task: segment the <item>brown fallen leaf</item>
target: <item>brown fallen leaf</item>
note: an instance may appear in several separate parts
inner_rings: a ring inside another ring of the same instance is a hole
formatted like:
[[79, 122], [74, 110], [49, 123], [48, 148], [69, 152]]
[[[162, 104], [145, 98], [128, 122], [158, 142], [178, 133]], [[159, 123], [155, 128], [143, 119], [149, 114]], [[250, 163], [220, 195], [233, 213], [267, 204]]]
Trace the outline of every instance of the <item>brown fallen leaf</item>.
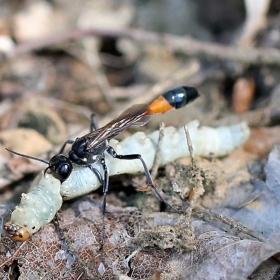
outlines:
[[52, 148], [52, 144], [36, 131], [32, 129], [16, 128], [18, 129], [13, 129], [7, 130], [0, 132], [0, 141], [3, 146], [24, 154], [34, 156], [46, 152]]
[[248, 152], [255, 155], [259, 158], [263, 158], [267, 156], [272, 149], [274, 145], [280, 143], [280, 127], [276, 126], [278, 127], [264, 128], [252, 128], [250, 137], [246, 143], [244, 145], [244, 150]]
[[21, 174], [23, 174], [32, 173], [38, 172], [42, 169], [38, 165], [31, 163], [35, 161], [30, 161], [29, 159], [21, 157], [17, 157], [19, 158], [15, 158], [9, 161], [6, 166], [13, 172], [11, 173]]

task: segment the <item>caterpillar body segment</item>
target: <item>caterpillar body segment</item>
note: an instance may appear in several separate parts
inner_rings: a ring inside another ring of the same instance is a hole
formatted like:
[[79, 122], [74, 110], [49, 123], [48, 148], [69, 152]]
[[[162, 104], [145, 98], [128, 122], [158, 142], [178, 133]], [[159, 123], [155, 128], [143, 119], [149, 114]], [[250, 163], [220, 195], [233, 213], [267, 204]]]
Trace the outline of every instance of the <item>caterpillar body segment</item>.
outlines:
[[[249, 138], [250, 130], [246, 123], [242, 123], [230, 126], [223, 126], [215, 128], [199, 126], [199, 122], [196, 120], [191, 122], [187, 125], [192, 142], [194, 154], [199, 156], [208, 157], [212, 155], [219, 157], [227, 155], [240, 146]], [[159, 136], [159, 130], [147, 135], [143, 132], [138, 132], [120, 142], [111, 139], [110, 144], [118, 154], [129, 154], [136, 153], [141, 154], [148, 168], [151, 169], [153, 165]], [[72, 173], [67, 180], [61, 184], [61, 194], [64, 200], [69, 200], [97, 189], [101, 185], [96, 176], [94, 176], [89, 168], [74, 166]], [[161, 153], [161, 166], [178, 159], [189, 155], [184, 126], [177, 129], [173, 127], [168, 127], [164, 129], [164, 135]], [[106, 154], [106, 162], [108, 170], [110, 176], [121, 174], [132, 174], [144, 172], [141, 162], [137, 160], [126, 161], [117, 159]], [[97, 162], [90, 165], [95, 169], [102, 171], [101, 165]]]
[[[97, 177], [93, 173], [91, 169], [89, 168], [78, 166], [74, 166], [71, 174], [66, 181], [65, 181], [61, 184], [61, 188], [60, 193], [63, 198], [63, 200], [70, 200], [79, 196], [86, 194], [99, 188], [101, 184]], [[93, 163], [92, 166], [101, 173], [103, 172], [101, 165], [98, 163]]]
[[60, 194], [60, 189], [61, 185], [60, 181], [55, 178], [51, 175], [42, 173], [42, 176], [38, 184], [32, 191], [27, 194], [22, 194], [21, 202], [15, 209], [12, 213], [10, 222], [6, 223], [4, 227], [5, 233], [9, 237], [13, 240], [22, 242], [28, 240], [32, 235], [51, 221], [54, 217], [57, 212], [61, 207], [62, 203], [62, 198]]

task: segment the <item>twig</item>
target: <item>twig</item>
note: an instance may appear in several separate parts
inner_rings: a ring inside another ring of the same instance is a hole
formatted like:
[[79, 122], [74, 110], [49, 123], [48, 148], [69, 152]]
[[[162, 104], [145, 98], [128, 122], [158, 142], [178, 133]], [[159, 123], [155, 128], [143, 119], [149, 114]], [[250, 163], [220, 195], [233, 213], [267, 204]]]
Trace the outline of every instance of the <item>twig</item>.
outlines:
[[192, 164], [193, 166], [195, 162], [194, 161], [193, 147], [192, 144], [189, 132], [187, 126], [184, 126], [185, 133], [186, 135], [187, 143], [191, 159]]
[[154, 85], [149, 89], [145, 91], [138, 97], [134, 99], [125, 106], [129, 107], [135, 104], [140, 103], [147, 103], [149, 102], [165, 91], [168, 90], [174, 86], [174, 84], [181, 83], [187, 79], [194, 76], [195, 74], [199, 73], [200, 69], [200, 64], [196, 61], [192, 61], [186, 66], [188, 67], [181, 68], [176, 71], [170, 75], [168, 79], [164, 79], [160, 81]]
[[161, 33], [155, 33], [137, 29], [121, 30], [107, 30], [89, 29], [85, 30], [77, 29], [73, 29], [54, 34], [50, 36], [42, 38], [39, 40], [24, 43], [15, 48], [8, 56], [10, 58], [32, 51], [41, 49], [68, 40], [79, 40], [87, 36], [106, 37], [114, 38], [123, 37], [131, 39], [141, 43], [151, 43], [160, 45], [165, 47], [170, 51], [178, 53], [182, 53], [189, 56], [200, 56], [216, 60], [232, 60], [238, 62], [249, 64], [276, 65], [280, 65], [280, 51], [272, 48], [268, 49], [247, 49], [235, 46], [228, 46], [200, 41], [187, 36], [179, 36]]
[[196, 177], [196, 183], [192, 190], [190, 197], [189, 207], [187, 209], [186, 213], [187, 219], [190, 225], [191, 223], [191, 218], [192, 212], [198, 200], [203, 194], [205, 191], [203, 183], [203, 178], [202, 178], [200, 170], [196, 165], [193, 154], [193, 148], [190, 136], [186, 127], [187, 126], [184, 126], [186, 135], [187, 143], [189, 151], [191, 158], [191, 167], [188, 173], [189, 173], [191, 177]]
[[230, 232], [231, 231], [236, 230], [236, 234], [241, 233], [251, 237], [262, 242], [268, 243], [266, 239], [260, 236], [253, 231], [249, 229], [232, 218], [229, 218], [223, 215], [217, 214], [209, 210], [203, 210], [197, 207], [196, 206], [193, 210], [193, 215], [211, 224], [213, 224], [224, 227], [228, 227]]
[[205, 191], [202, 180], [200, 174], [198, 174], [197, 170], [199, 170], [196, 165], [194, 158], [193, 147], [192, 143], [188, 130], [187, 126], [184, 126], [185, 133], [187, 142], [188, 148], [190, 154], [191, 160], [191, 168], [189, 173], [194, 173], [197, 178], [197, 183], [192, 190], [192, 196], [190, 201], [189, 206], [186, 212], [187, 218], [187, 219], [189, 222], [190, 225], [191, 223], [191, 217], [193, 209], [195, 206], [200, 196], [203, 195], [204, 191]]
[[9, 257], [6, 261], [1, 264], [0, 263], [0, 268], [2, 268], [7, 263], [13, 259], [14, 259], [15, 256], [19, 253], [20, 249], [22, 249], [24, 245], [25, 245], [27, 241], [26, 241], [22, 243], [17, 249], [13, 255]]
[[77, 280], [80, 280], [84, 273], [83, 271], [78, 277]]
[[154, 180], [157, 174], [159, 166], [160, 166], [161, 158], [162, 145], [164, 137], [164, 131], [165, 125], [163, 122], [160, 124], [159, 131], [159, 137], [157, 146], [155, 156], [153, 167], [151, 172], [151, 176], [153, 180]]
[[113, 100], [110, 94], [110, 91], [111, 87], [103, 70], [102, 63], [101, 63], [96, 44], [90, 40], [84, 40], [83, 42], [85, 58], [81, 59], [88, 65], [89, 65], [95, 77], [95, 79], [100, 90], [109, 108], [113, 108], [113, 104], [114, 104]]
[[271, 0], [262, 0], [255, 2], [257, 1], [251, 0], [244, 0], [245, 7], [246, 11], [246, 19], [244, 23], [240, 37], [237, 41], [237, 45], [249, 48], [253, 46], [254, 46], [255, 37], [267, 26], [267, 15], [270, 5]]
[[67, 101], [54, 98], [50, 97], [37, 96], [35, 101], [34, 97], [26, 99], [26, 103], [29, 103], [35, 105], [41, 102], [41, 103], [50, 107], [52, 107], [69, 111], [72, 113], [78, 114], [85, 117], [86, 119], [90, 120], [90, 117], [92, 113], [87, 107], [75, 104]]
[[211, 123], [215, 126], [222, 125], [227, 125], [235, 123], [237, 123], [245, 121], [251, 127], [259, 127], [271, 125], [276, 124], [280, 122], [280, 109], [276, 107], [277, 108], [270, 106], [268, 107], [252, 111], [250, 111], [246, 113], [238, 115], [231, 115], [227, 117], [220, 119]]

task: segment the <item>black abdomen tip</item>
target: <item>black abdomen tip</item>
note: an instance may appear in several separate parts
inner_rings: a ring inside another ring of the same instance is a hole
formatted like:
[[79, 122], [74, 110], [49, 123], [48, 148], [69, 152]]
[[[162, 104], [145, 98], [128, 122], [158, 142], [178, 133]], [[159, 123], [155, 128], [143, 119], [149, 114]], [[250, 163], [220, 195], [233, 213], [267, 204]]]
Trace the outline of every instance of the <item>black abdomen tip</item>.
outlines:
[[181, 86], [165, 93], [163, 96], [168, 102], [171, 106], [177, 109], [183, 107], [190, 102], [196, 99], [199, 95], [196, 89], [192, 87], [182, 86]]
[[195, 87], [182, 86], [182, 87], [186, 92], [186, 104], [194, 100], [198, 97], [199, 97], [199, 94]]

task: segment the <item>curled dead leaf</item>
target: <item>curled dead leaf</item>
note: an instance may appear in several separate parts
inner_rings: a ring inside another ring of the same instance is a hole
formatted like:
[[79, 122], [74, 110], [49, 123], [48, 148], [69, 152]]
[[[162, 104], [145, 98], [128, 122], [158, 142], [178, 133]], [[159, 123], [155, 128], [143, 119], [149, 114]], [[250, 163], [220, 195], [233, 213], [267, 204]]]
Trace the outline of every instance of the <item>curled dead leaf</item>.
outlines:
[[3, 146], [27, 155], [35, 156], [42, 153], [46, 152], [52, 148], [52, 144], [36, 131], [32, 129], [15, 128], [17, 129], [13, 129], [7, 130], [0, 132], [0, 141]]

